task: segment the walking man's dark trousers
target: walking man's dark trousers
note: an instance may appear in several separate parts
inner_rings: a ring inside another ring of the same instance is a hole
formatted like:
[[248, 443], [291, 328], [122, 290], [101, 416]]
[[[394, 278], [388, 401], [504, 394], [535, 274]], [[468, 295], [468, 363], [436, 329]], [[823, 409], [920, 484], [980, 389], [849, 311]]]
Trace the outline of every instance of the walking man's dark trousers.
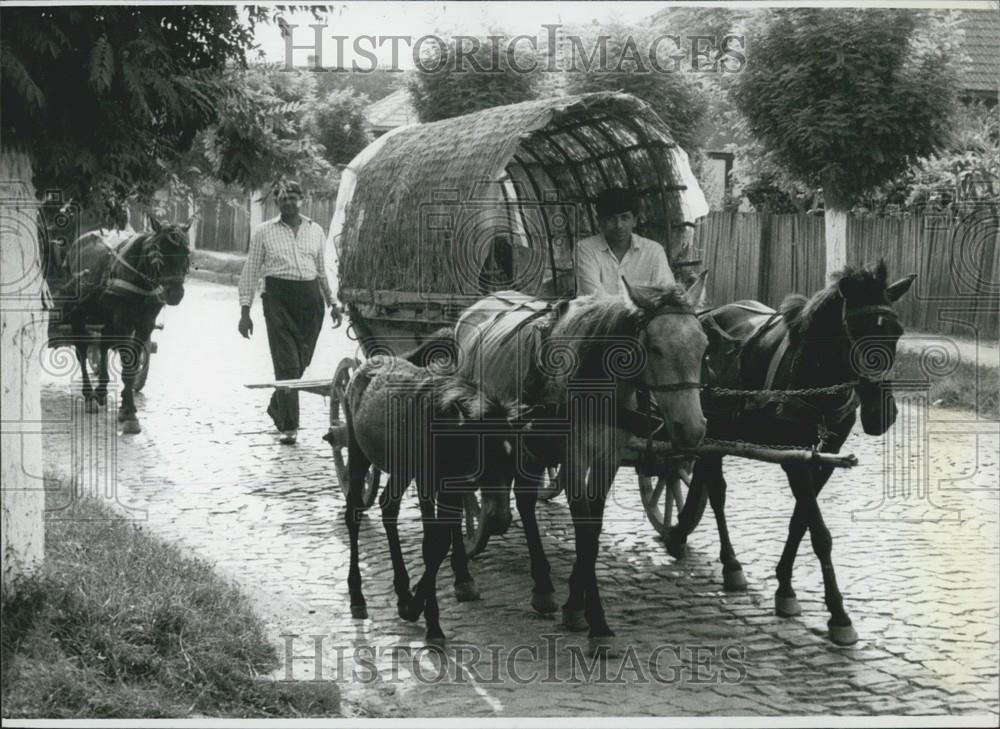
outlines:
[[[323, 296], [317, 281], [297, 281], [267, 277], [262, 301], [266, 327], [275, 376], [277, 380], [299, 379], [310, 364], [321, 328], [325, 309]], [[279, 431], [290, 431], [299, 429], [299, 403], [297, 391], [275, 388], [267, 410]]]

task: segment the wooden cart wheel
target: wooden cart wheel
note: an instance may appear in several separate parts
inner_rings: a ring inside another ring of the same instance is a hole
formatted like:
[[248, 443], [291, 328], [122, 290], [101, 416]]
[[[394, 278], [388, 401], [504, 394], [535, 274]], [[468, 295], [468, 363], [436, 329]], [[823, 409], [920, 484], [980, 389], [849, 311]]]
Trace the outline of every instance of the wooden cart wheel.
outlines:
[[139, 356], [139, 368], [133, 383], [133, 390], [136, 392], [141, 392], [145, 385], [147, 380], [150, 364], [150, 357], [149, 344], [148, 342], [140, 349]]
[[463, 523], [463, 530], [464, 544], [467, 555], [471, 558], [479, 554], [485, 549], [490, 537], [481, 518], [481, 505], [478, 493], [473, 492], [464, 494], [463, 503], [464, 516]]
[[560, 476], [560, 472], [561, 466], [558, 465], [554, 467], [547, 467], [543, 473], [543, 480], [538, 491], [538, 498], [543, 501], [549, 501], [559, 494], [563, 489], [564, 485]]
[[639, 475], [638, 478], [642, 502], [648, 519], [663, 539], [667, 537], [672, 527], [676, 525], [674, 518], [674, 506], [678, 515], [684, 505], [684, 494], [681, 479], [676, 476], [655, 478], [647, 476]]
[[[342, 424], [344, 411], [342, 405], [346, 398], [346, 389], [353, 373], [360, 363], [355, 358], [345, 358], [338, 365], [330, 389], [330, 412], [329, 419], [331, 427]], [[333, 450], [333, 458], [342, 493], [347, 497], [349, 486], [349, 475], [346, 445], [334, 445]], [[366, 475], [365, 486], [362, 496], [362, 507], [366, 510], [372, 506], [378, 496], [381, 477], [381, 472], [372, 465]]]

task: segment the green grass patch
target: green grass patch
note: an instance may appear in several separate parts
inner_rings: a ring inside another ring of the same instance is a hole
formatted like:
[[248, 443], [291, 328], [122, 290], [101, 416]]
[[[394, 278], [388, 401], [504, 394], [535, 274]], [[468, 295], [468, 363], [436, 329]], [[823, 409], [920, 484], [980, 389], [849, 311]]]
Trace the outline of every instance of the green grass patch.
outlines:
[[59, 511], [59, 520], [46, 523], [46, 562], [43, 572], [11, 597], [4, 599], [0, 640], [3, 655], [2, 676], [3, 713], [5, 717], [51, 718], [112, 717], [187, 717], [193, 715], [240, 717], [339, 716], [339, 694], [335, 683], [287, 683], [264, 678], [278, 666], [278, 653], [267, 637], [264, 626], [237, 587], [218, 576], [206, 562], [184, 555], [178, 548], [149, 535], [140, 524], [124, 520], [102, 504], [86, 500], [75, 502], [69, 514]]
[[975, 411], [983, 418], [1000, 419], [1000, 369], [965, 361], [959, 362], [957, 369], [946, 375], [935, 375], [933, 368], [922, 363], [919, 352], [901, 350], [897, 353], [892, 379], [898, 382], [929, 382], [929, 403], [943, 407]]

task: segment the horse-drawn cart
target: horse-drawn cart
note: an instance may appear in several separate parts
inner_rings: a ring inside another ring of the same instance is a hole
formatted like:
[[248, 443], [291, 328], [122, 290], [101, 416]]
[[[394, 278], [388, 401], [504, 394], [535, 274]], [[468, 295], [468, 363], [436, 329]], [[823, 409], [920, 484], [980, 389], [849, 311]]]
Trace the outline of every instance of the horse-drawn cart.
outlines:
[[[407, 353], [437, 337], [442, 327], [452, 327], [465, 309], [493, 291], [514, 290], [551, 303], [574, 295], [573, 248], [576, 241], [599, 231], [595, 202], [600, 190], [615, 186], [632, 189], [640, 199], [639, 234], [662, 243], [679, 279], [691, 279], [697, 254], [691, 248], [693, 222], [708, 211], [683, 151], [674, 143], [664, 124], [643, 102], [625, 94], [601, 93], [531, 102], [492, 109], [436, 123], [395, 129], [367, 147], [344, 171], [328, 241], [328, 257], [339, 257], [339, 298], [346, 306], [352, 335], [364, 356]], [[682, 492], [675, 464], [699, 455], [700, 450], [678, 450], [643, 435], [630, 436], [623, 465], [641, 466], [639, 478], [646, 514], [656, 529], [665, 535]], [[344, 392], [358, 360], [344, 359], [330, 380], [263, 383], [251, 387], [286, 387], [330, 397], [329, 440], [342, 489], [347, 490], [346, 430], [343, 424]], [[819, 460], [835, 466], [852, 466], [853, 460], [807, 451], [754, 448], [739, 444], [708, 444], [713, 452], [774, 461]], [[480, 551], [497, 528], [483, 522], [475, 495], [466, 500], [466, 548], [471, 554]], [[558, 468], [549, 468], [539, 496], [549, 499], [560, 491]], [[371, 469], [363, 502], [369, 507], [379, 494], [380, 474]]]

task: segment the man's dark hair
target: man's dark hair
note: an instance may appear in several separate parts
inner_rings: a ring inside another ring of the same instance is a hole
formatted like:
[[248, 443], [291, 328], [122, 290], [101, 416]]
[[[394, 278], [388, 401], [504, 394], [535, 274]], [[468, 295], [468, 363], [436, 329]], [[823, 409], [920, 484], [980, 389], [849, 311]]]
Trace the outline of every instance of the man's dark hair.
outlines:
[[639, 212], [638, 205], [638, 197], [630, 190], [622, 188], [609, 188], [599, 194], [596, 201], [596, 208], [598, 216], [603, 219], [625, 212], [631, 212], [637, 216]]
[[272, 194], [277, 198], [279, 198], [286, 194], [292, 193], [296, 193], [301, 196], [304, 194], [300, 183], [294, 180], [282, 179], [274, 183], [272, 190]]

